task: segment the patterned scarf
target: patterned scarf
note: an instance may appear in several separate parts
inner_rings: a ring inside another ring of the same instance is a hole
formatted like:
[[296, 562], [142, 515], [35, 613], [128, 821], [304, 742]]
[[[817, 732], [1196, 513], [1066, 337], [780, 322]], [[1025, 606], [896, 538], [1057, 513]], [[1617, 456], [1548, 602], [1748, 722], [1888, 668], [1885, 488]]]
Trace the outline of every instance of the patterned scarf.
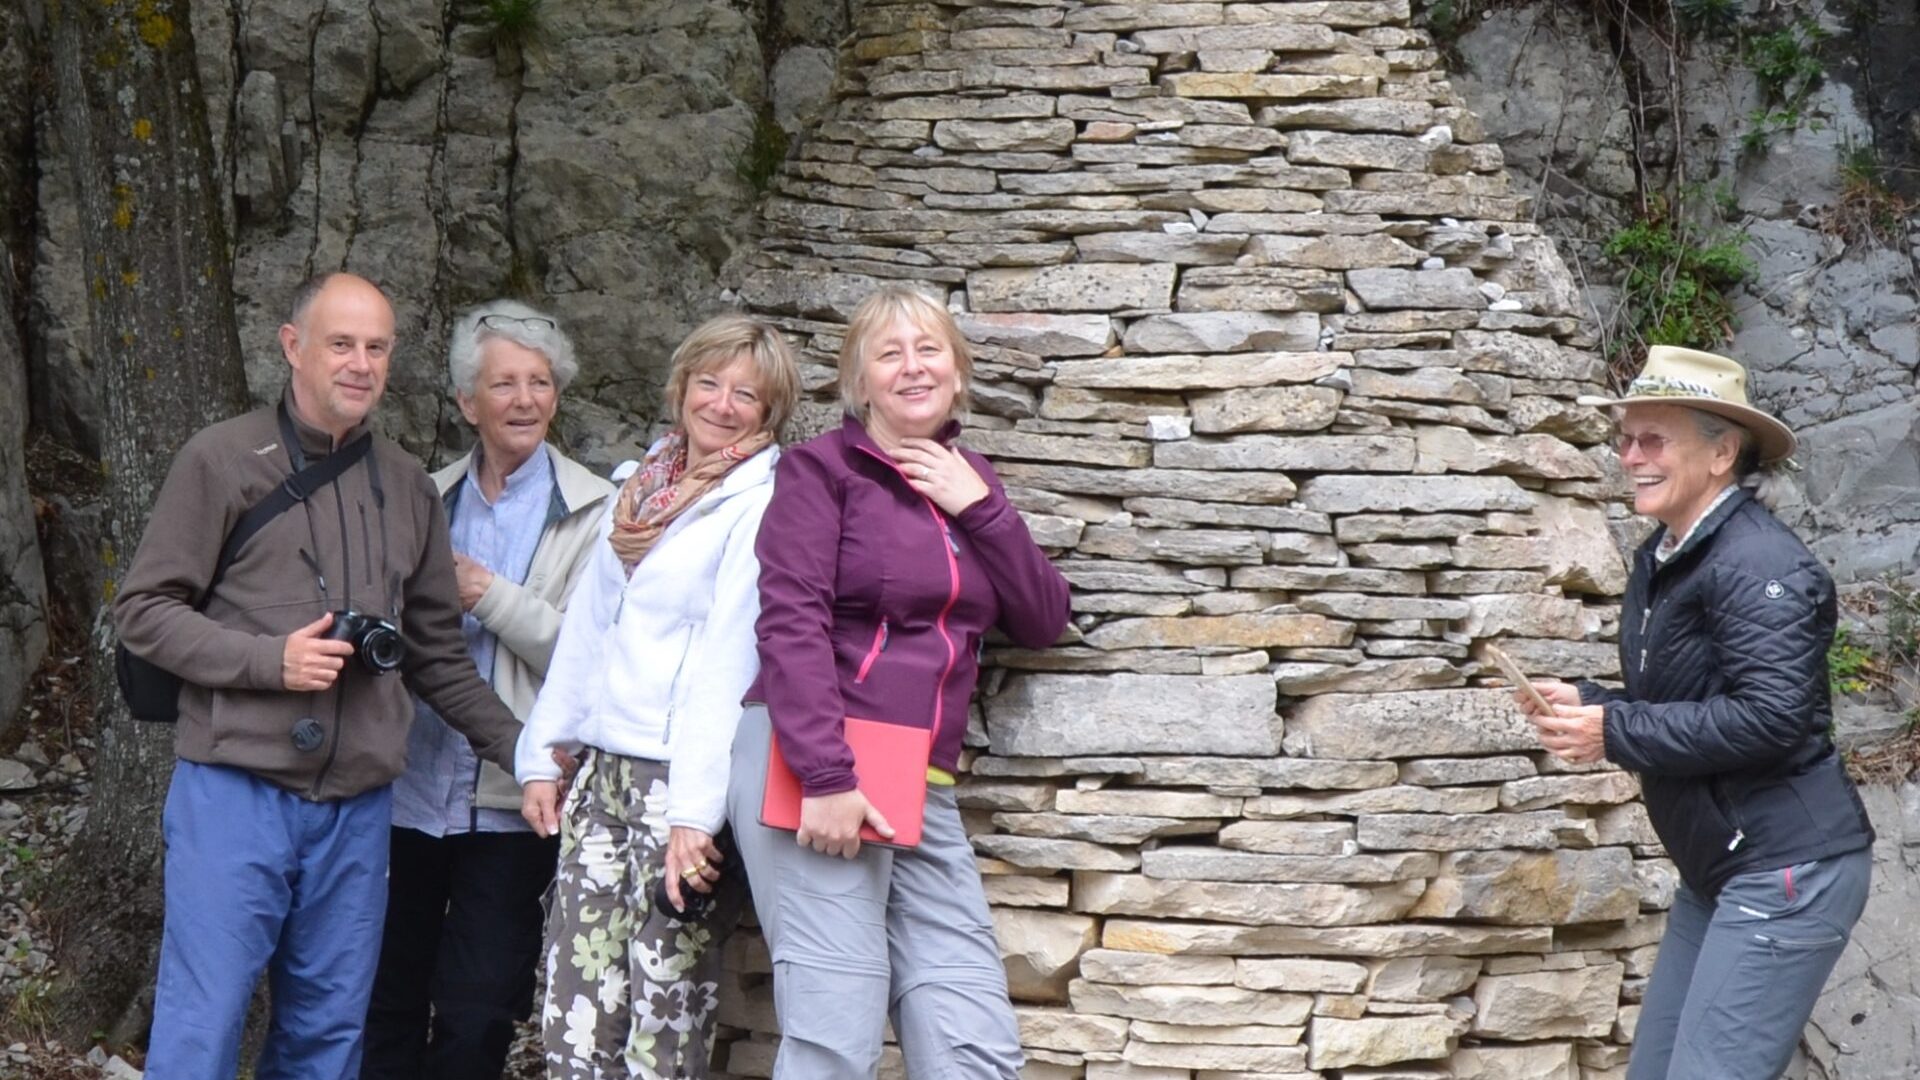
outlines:
[[617, 497], [610, 542], [628, 577], [672, 521], [721, 481], [737, 464], [754, 456], [773, 441], [771, 432], [759, 431], [718, 452], [696, 467], [688, 470], [687, 440], [683, 431], [677, 429], [661, 440], [647, 455], [641, 467], [624, 483]]

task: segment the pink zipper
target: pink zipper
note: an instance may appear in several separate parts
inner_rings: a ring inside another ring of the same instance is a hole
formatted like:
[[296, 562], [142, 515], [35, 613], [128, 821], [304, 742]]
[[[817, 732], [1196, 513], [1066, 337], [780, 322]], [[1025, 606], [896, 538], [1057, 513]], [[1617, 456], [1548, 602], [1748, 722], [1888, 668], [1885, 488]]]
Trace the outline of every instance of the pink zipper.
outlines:
[[[936, 685], [935, 710], [930, 741], [936, 747], [944, 711], [944, 687], [957, 661], [957, 650], [947, 629], [946, 620], [959, 598], [961, 585], [957, 556], [957, 545], [946, 521], [938, 507], [931, 499], [921, 495], [942, 537], [950, 578], [950, 594], [936, 620], [936, 626], [948, 651], [947, 663]], [[906, 475], [897, 462], [865, 446], [859, 449], [885, 464], [905, 480]], [[873, 657], [871, 653], [861, 672], [863, 677]]]
[[957, 651], [946, 627], [946, 618], [958, 601], [961, 585], [956, 555], [956, 546], [949, 527], [935, 504], [930, 500], [925, 501], [945, 542], [944, 547], [950, 574], [950, 594], [936, 621], [936, 626], [947, 647], [948, 661], [936, 686], [936, 700], [931, 742], [936, 746], [943, 716], [945, 684], [957, 662]]
[[855, 681], [857, 685], [864, 683], [878, 657], [886, 648], [888, 636], [888, 621], [884, 616], [880, 622], [871, 645], [858, 670]]

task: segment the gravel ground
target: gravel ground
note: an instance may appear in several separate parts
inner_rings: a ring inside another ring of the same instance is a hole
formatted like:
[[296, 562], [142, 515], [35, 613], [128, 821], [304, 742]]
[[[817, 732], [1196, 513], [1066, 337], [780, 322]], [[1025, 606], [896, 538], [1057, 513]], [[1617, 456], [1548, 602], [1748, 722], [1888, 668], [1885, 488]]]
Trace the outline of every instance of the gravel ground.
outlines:
[[[46, 1038], [44, 997], [54, 967], [44, 921], [34, 901], [44, 881], [86, 821], [88, 791], [87, 766], [92, 750], [91, 739], [72, 736], [44, 702], [31, 702], [22, 713], [21, 731], [9, 731], [6, 752], [0, 755], [0, 1047], [0, 1076], [37, 1080], [130, 1075], [124, 1062], [113, 1063], [103, 1052], [64, 1047]], [[52, 683], [43, 689], [61, 691], [60, 681], [43, 672], [41, 679]]]

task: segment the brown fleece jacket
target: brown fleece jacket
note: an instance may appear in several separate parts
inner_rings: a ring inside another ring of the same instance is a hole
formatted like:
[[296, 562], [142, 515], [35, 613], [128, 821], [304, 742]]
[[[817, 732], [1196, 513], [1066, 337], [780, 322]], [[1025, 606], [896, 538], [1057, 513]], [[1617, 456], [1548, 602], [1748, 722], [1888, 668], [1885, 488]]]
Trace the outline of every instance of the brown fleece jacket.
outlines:
[[[368, 456], [306, 501], [281, 514], [242, 548], [202, 612], [192, 607], [212, 576], [220, 546], [242, 514], [292, 473], [273, 407], [265, 407], [204, 429], [189, 441], [172, 464], [113, 610], [120, 638], [130, 651], [183, 677], [175, 752], [188, 761], [237, 767], [315, 801], [347, 798], [388, 784], [403, 771], [412, 707], [409, 688], [472, 741], [479, 756], [511, 770], [520, 723], [479, 676], [465, 647], [447, 524], [441, 500], [422, 467], [399, 446], [376, 434]], [[349, 604], [356, 610], [386, 617], [400, 627], [408, 652], [400, 673], [376, 677], [352, 658], [328, 692], [285, 691], [281, 665], [287, 634]], [[303, 716], [317, 719], [326, 737], [314, 751], [298, 750], [290, 733]], [[308, 462], [325, 457], [331, 440], [294, 419]], [[366, 430], [365, 425], [346, 436], [344, 446]]]

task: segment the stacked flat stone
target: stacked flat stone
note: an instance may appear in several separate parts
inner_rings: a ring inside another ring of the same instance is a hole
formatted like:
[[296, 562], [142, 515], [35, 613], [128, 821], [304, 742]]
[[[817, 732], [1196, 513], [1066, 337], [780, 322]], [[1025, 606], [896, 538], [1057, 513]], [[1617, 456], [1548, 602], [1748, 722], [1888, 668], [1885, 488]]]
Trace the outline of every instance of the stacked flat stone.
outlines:
[[[1074, 623], [1058, 648], [990, 650], [962, 791], [1031, 1060], [1025, 1075], [1040, 1080], [1618, 1078], [1674, 880], [1625, 773], [1564, 768], [1542, 753], [1480, 649], [1494, 639], [1528, 671], [1569, 678], [1617, 676], [1619, 474], [1602, 417], [1573, 403], [1604, 380], [1572, 279], [1502, 171], [1502, 157], [1447, 86], [1438, 53], [1400, 0], [1091, 5], [867, 1], [844, 51], [837, 105], [775, 183], [761, 244], [730, 271], [743, 304], [777, 319], [803, 348], [816, 428], [832, 417], [833, 361], [853, 305], [881, 283], [906, 282], [946, 301], [978, 352], [968, 443], [991, 457], [1030, 526], [1074, 587]], [[722, 1002], [733, 1074], [767, 1076], [776, 1040], [764, 945], [747, 933], [731, 946], [740, 982]]]

